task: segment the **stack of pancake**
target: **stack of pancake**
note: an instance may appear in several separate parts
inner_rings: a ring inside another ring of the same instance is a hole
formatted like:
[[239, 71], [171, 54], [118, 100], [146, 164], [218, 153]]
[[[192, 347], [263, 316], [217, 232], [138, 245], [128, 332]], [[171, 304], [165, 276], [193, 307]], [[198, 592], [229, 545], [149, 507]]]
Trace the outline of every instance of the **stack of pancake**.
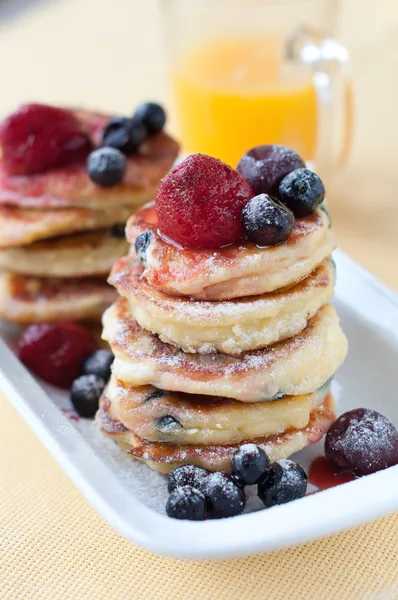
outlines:
[[[178, 154], [178, 144], [163, 132], [147, 138], [137, 154], [128, 157], [126, 174], [122, 183], [111, 188], [102, 188], [93, 183], [87, 174], [85, 162], [32, 175], [12, 176], [7, 173], [0, 160], [0, 270], [0, 316], [8, 320], [20, 323], [63, 320], [98, 319], [115, 298], [115, 291], [105, 282], [113, 263], [127, 252], [128, 246], [124, 236], [125, 222], [132, 212], [153, 197], [160, 180], [171, 167]], [[111, 117], [80, 110], [75, 113], [86, 125], [91, 134], [95, 146], [100, 144], [104, 128]]]
[[132, 246], [130, 255], [118, 260], [109, 279], [121, 296], [105, 313], [103, 338], [109, 342], [115, 355], [112, 377], [102, 399], [97, 421], [101, 431], [120, 443], [129, 455], [166, 474], [180, 464], [191, 463], [211, 470], [228, 471], [230, 457], [241, 443], [252, 442], [264, 448], [272, 460], [284, 459], [307, 445], [319, 440], [335, 419], [334, 404], [330, 391], [330, 381], [346, 355], [347, 343], [334, 308], [328, 304], [333, 294], [336, 270], [330, 257], [334, 244], [327, 212], [323, 209], [297, 220], [287, 243], [261, 248], [249, 242], [215, 250], [184, 250], [166, 242], [159, 233], [153, 204], [148, 204], [128, 221], [127, 237]]

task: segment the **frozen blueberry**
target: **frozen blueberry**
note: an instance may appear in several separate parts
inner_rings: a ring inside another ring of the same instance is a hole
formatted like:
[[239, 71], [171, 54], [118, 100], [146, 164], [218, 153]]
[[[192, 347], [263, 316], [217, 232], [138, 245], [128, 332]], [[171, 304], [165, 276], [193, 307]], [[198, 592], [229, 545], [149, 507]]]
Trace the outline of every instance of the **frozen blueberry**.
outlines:
[[168, 490], [170, 494], [176, 489], [188, 485], [198, 489], [200, 489], [201, 484], [208, 475], [208, 471], [195, 465], [187, 464], [188, 465], [183, 465], [176, 468], [170, 473], [168, 480]]
[[205, 496], [207, 505], [207, 513], [210, 518], [224, 518], [239, 515], [243, 510], [245, 506], [245, 496], [243, 490], [232, 481], [232, 479], [223, 473], [216, 472], [209, 475], [201, 482], [201, 489]]
[[146, 260], [147, 250], [151, 241], [151, 231], [145, 231], [137, 236], [135, 243], [135, 250], [137, 255], [144, 264]]
[[206, 505], [205, 498], [202, 492], [197, 489], [187, 485], [186, 486], [178, 488], [172, 492], [168, 499], [166, 506], [166, 512], [168, 516], [176, 519], [197, 520], [204, 520], [206, 516]]
[[270, 461], [264, 450], [254, 444], [244, 444], [234, 453], [231, 459], [231, 475], [234, 481], [235, 481], [242, 485], [253, 485], [267, 478], [269, 471]]
[[163, 128], [165, 124], [166, 120], [166, 115], [165, 111], [162, 106], [156, 103], [152, 102], [148, 102], [140, 105], [135, 112], [135, 116], [142, 122], [146, 129], [148, 135], [152, 135], [160, 132]]
[[100, 349], [87, 358], [83, 365], [82, 374], [86, 375], [91, 374], [101, 377], [104, 381], [108, 381], [110, 377], [111, 373], [111, 366], [114, 359], [114, 355], [110, 350], [104, 349]]
[[258, 484], [258, 496], [267, 508], [280, 504], [286, 503], [304, 496], [307, 489], [307, 476], [303, 468], [292, 460], [282, 459], [277, 462], [272, 464], [269, 473], [268, 478]]
[[116, 148], [126, 155], [130, 155], [135, 153], [145, 139], [147, 134], [145, 127], [140, 119], [133, 117], [135, 118], [116, 117], [107, 124], [104, 129], [101, 145]]
[[83, 375], [76, 379], [72, 384], [70, 398], [75, 409], [79, 415], [85, 418], [93, 418], [98, 409], [100, 397], [106, 385], [104, 379], [103, 379], [97, 375], [89, 374], [91, 375]]
[[96, 184], [102, 187], [111, 187], [120, 183], [124, 176], [126, 168], [126, 159], [123, 153], [117, 149], [109, 147], [100, 147], [89, 154], [87, 161], [87, 170], [90, 177]]
[[296, 217], [305, 217], [315, 210], [323, 201], [325, 196], [325, 190], [323, 182], [317, 174], [310, 170], [305, 168], [299, 168], [288, 174], [281, 182], [278, 189], [278, 197], [282, 203], [290, 209]]
[[170, 415], [167, 415], [158, 419], [157, 419], [155, 424], [156, 428], [159, 432], [167, 434], [170, 433], [176, 433], [182, 429], [182, 425], [177, 419]]
[[338, 473], [348, 473], [358, 476], [367, 475], [394, 465], [398, 464], [398, 432], [389, 419], [376, 411], [364, 408], [360, 408], [346, 412], [338, 418], [329, 430], [325, 439], [325, 455], [331, 467]]
[[242, 211], [242, 224], [249, 238], [257, 244], [261, 246], [266, 246], [278, 244], [287, 240], [289, 237], [294, 225], [294, 217], [292, 212], [266, 194], [261, 194], [252, 198], [244, 207]]

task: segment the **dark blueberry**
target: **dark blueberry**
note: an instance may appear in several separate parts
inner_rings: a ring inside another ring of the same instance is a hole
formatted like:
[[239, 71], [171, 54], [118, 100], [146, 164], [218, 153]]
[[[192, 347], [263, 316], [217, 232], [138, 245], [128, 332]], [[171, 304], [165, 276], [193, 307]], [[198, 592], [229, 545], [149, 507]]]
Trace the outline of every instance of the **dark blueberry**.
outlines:
[[137, 151], [146, 137], [146, 130], [140, 119], [136, 118], [131, 118], [118, 117], [111, 120], [104, 129], [101, 145], [116, 148], [126, 155], [132, 155]]
[[167, 501], [166, 506], [166, 512], [168, 516], [176, 519], [197, 520], [204, 520], [206, 516], [206, 502], [203, 493], [197, 489], [187, 486], [179, 488], [172, 492]]
[[161, 398], [165, 395], [165, 392], [163, 390], [157, 389], [155, 391], [151, 393], [147, 396], [146, 401], [149, 401]]
[[176, 489], [188, 485], [193, 487], [199, 489], [203, 481], [209, 474], [206, 470], [195, 465], [186, 464], [188, 465], [183, 465], [176, 468], [170, 473], [168, 480], [168, 492], [171, 493]]
[[283, 459], [271, 465], [268, 477], [266, 480], [258, 484], [258, 496], [267, 508], [280, 504], [286, 503], [304, 496], [307, 489], [307, 476], [303, 468], [292, 460]]
[[242, 157], [237, 166], [237, 170], [248, 182], [256, 194], [267, 193], [265, 194], [276, 195], [279, 183], [287, 174], [296, 169], [305, 167], [305, 164], [301, 157], [294, 151], [282, 145], [261, 145], [251, 149]]
[[98, 409], [100, 396], [101, 396], [106, 384], [104, 380], [97, 375], [89, 374], [91, 375], [83, 375], [76, 379], [72, 384], [70, 396], [71, 401], [75, 409], [79, 415], [85, 418], [93, 418]]
[[243, 490], [232, 481], [232, 479], [223, 473], [212, 473], [205, 478], [201, 484], [201, 489], [205, 496], [207, 505], [207, 512], [210, 518], [223, 518], [238, 515], [242, 512], [245, 506], [245, 496]]
[[140, 261], [145, 262], [146, 258], [146, 253], [149, 245], [151, 241], [151, 231], [145, 231], [137, 236], [135, 243], [135, 249], [137, 256], [142, 260]]
[[115, 238], [120, 239], [125, 239], [125, 230], [126, 226], [125, 223], [121, 223], [115, 225], [110, 228], [110, 235]]
[[124, 176], [126, 168], [126, 159], [123, 153], [115, 148], [107, 147], [100, 147], [89, 154], [87, 161], [87, 168], [90, 178], [98, 185], [102, 187], [111, 187], [120, 183]]
[[242, 223], [245, 230], [250, 239], [260, 246], [266, 246], [278, 244], [287, 240], [292, 230], [294, 223], [294, 217], [292, 212], [266, 194], [261, 194], [252, 198], [244, 207], [242, 211]]
[[86, 375], [91, 374], [101, 377], [104, 381], [108, 381], [110, 377], [111, 373], [111, 365], [114, 359], [114, 355], [110, 350], [104, 349], [100, 349], [87, 358], [83, 365], [82, 374]]
[[376, 411], [363, 408], [358, 408], [345, 413], [338, 418], [327, 433], [325, 441], [325, 455], [330, 465], [336, 473], [347, 473], [359, 476], [367, 475], [394, 465], [398, 464], [398, 432], [389, 419]]
[[252, 485], [256, 484], [260, 481], [266, 479], [269, 473], [270, 461], [264, 450], [254, 444], [244, 444], [234, 453], [231, 459], [231, 475], [235, 482], [238, 481], [245, 485]]
[[167, 434], [171, 433], [175, 433], [179, 431], [183, 428], [181, 423], [177, 419], [170, 415], [165, 416], [160, 418], [156, 420], [156, 425], [155, 423], [156, 428], [159, 432]]
[[149, 136], [157, 133], [161, 131], [165, 125], [166, 119], [166, 115], [165, 111], [161, 105], [152, 102], [148, 102], [140, 105], [136, 110], [135, 115], [144, 125]]
[[296, 217], [305, 217], [315, 210], [323, 201], [325, 196], [325, 189], [322, 181], [318, 175], [309, 169], [303, 168], [299, 168], [288, 174], [281, 182], [278, 189], [278, 197], [282, 203], [290, 209]]

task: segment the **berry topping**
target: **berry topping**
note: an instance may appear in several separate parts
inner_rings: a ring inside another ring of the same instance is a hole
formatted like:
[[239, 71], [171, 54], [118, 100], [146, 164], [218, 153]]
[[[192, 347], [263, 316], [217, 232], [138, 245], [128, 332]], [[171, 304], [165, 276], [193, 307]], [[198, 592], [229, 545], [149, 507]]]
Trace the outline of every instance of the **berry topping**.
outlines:
[[140, 105], [136, 110], [135, 115], [144, 125], [146, 130], [149, 135], [153, 135], [160, 132], [163, 128], [165, 124], [166, 120], [166, 115], [165, 111], [162, 106], [156, 103], [149, 102]]
[[90, 356], [86, 360], [83, 365], [82, 374], [86, 375], [91, 374], [101, 377], [104, 381], [108, 381], [110, 377], [111, 373], [111, 365], [114, 359], [114, 355], [110, 350], [104, 349], [100, 349], [95, 352]]
[[87, 160], [87, 168], [90, 178], [98, 185], [102, 187], [111, 187], [120, 183], [124, 176], [126, 168], [126, 159], [123, 153], [119, 150], [109, 147], [102, 147], [90, 153]]
[[258, 482], [267, 478], [269, 471], [270, 462], [268, 457], [264, 450], [254, 444], [244, 444], [234, 453], [231, 459], [231, 475], [234, 481], [241, 485], [250, 485], [257, 484]]
[[110, 228], [110, 235], [115, 238], [120, 239], [125, 239], [125, 230], [126, 226], [125, 223], [121, 223], [115, 225]]
[[179, 488], [172, 492], [168, 499], [166, 506], [166, 512], [168, 516], [176, 519], [197, 520], [204, 520], [206, 515], [206, 502], [203, 493], [198, 490], [188, 485], [183, 487]]
[[83, 375], [74, 380], [71, 389], [70, 399], [75, 409], [79, 415], [85, 418], [93, 418], [98, 410], [100, 397], [106, 385], [104, 379], [96, 375], [91, 374], [89, 375]]
[[137, 236], [135, 243], [135, 251], [142, 263], [145, 263], [146, 261], [147, 250], [151, 241], [151, 231], [146, 231]]
[[131, 118], [118, 117], [109, 121], [104, 130], [101, 145], [112, 147], [119, 150], [126, 155], [130, 155], [135, 153], [145, 139], [147, 134], [146, 129], [140, 119], [136, 118]]
[[193, 487], [199, 489], [203, 481], [209, 474], [206, 470], [195, 465], [186, 464], [176, 468], [170, 473], [168, 481], [168, 490], [170, 494], [176, 489], [188, 485]]
[[294, 170], [290, 173], [280, 182], [278, 190], [278, 196], [281, 201], [286, 206], [293, 212], [296, 217], [304, 217], [312, 212], [323, 202], [325, 195], [325, 189], [322, 181], [318, 175], [309, 169], [303, 168]]
[[72, 162], [85, 159], [92, 149], [92, 143], [82, 124], [71, 111], [56, 107], [38, 104], [26, 104], [4, 119], [0, 125], [0, 140], [2, 155], [2, 161], [8, 173], [12, 175], [32, 174], [44, 171], [48, 169], [66, 165]]
[[280, 504], [286, 503], [304, 496], [307, 488], [307, 476], [303, 468], [292, 460], [282, 459], [277, 462], [272, 464], [267, 479], [259, 483], [258, 488], [258, 496], [267, 508]]
[[209, 474], [204, 480], [201, 485], [201, 489], [205, 496], [207, 504], [207, 512], [210, 518], [222, 518], [234, 516], [240, 514], [243, 510], [245, 506], [245, 496], [243, 490], [239, 487], [225, 474], [218, 472]]
[[292, 171], [306, 166], [301, 157], [294, 151], [282, 145], [262, 145], [250, 149], [240, 160], [236, 170], [244, 176], [256, 194], [267, 193], [265, 194], [276, 195], [280, 181], [288, 174]]
[[242, 210], [242, 224], [249, 238], [257, 244], [261, 246], [266, 246], [278, 244], [287, 240], [292, 230], [294, 223], [294, 217], [292, 212], [284, 206], [266, 194], [260, 194], [251, 199]]
[[85, 359], [95, 351], [97, 346], [95, 339], [91, 333], [77, 324], [69, 322], [61, 323], [45, 323], [33, 325], [27, 328], [21, 337], [18, 346], [20, 359], [26, 366], [38, 376], [49, 383], [62, 388], [69, 389], [74, 379], [79, 376]]
[[182, 427], [181, 423], [177, 419], [170, 415], [165, 416], [160, 418], [156, 420], [156, 425], [155, 423], [156, 428], [159, 432], [167, 434], [170, 433], [174, 433], [180, 431]]
[[188, 157], [171, 171], [162, 181], [158, 190], [155, 203], [161, 233], [184, 247], [218, 248], [234, 243], [244, 235], [241, 219], [242, 209], [253, 195], [251, 188], [244, 178], [230, 167], [219, 160], [203, 154], [195, 154]]
[[367, 475], [394, 465], [398, 464], [398, 432], [389, 419], [374, 410], [360, 408], [345, 413], [338, 418], [327, 433], [325, 441], [325, 454], [329, 464], [336, 473], [348, 473], [358, 476]]

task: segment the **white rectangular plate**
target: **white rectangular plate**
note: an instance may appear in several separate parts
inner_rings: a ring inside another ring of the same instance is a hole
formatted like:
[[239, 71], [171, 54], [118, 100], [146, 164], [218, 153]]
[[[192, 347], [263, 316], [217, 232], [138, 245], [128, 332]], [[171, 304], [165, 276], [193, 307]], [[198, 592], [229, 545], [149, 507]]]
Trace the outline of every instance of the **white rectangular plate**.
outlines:
[[[35, 380], [18, 360], [12, 349], [18, 329], [3, 323], [0, 327], [0, 387], [48, 449], [89, 501], [108, 522], [128, 539], [157, 553], [186, 558], [224, 558], [274, 550], [337, 532], [398, 509], [398, 466], [269, 510], [260, 510], [253, 493], [249, 499], [247, 508], [252, 512], [234, 518], [202, 522], [189, 522], [170, 519], [163, 513], [167, 495], [165, 477], [128, 458], [115, 443], [100, 434], [91, 420], [75, 420], [67, 395]], [[398, 427], [398, 406], [395, 381], [398, 368], [398, 297], [343, 254], [336, 251], [337, 273], [336, 305], [341, 318], [343, 328], [349, 339], [349, 354], [333, 385], [339, 413], [355, 407], [372, 407], [387, 415]], [[322, 442], [299, 453], [297, 460], [306, 467], [314, 456], [322, 454]]]

